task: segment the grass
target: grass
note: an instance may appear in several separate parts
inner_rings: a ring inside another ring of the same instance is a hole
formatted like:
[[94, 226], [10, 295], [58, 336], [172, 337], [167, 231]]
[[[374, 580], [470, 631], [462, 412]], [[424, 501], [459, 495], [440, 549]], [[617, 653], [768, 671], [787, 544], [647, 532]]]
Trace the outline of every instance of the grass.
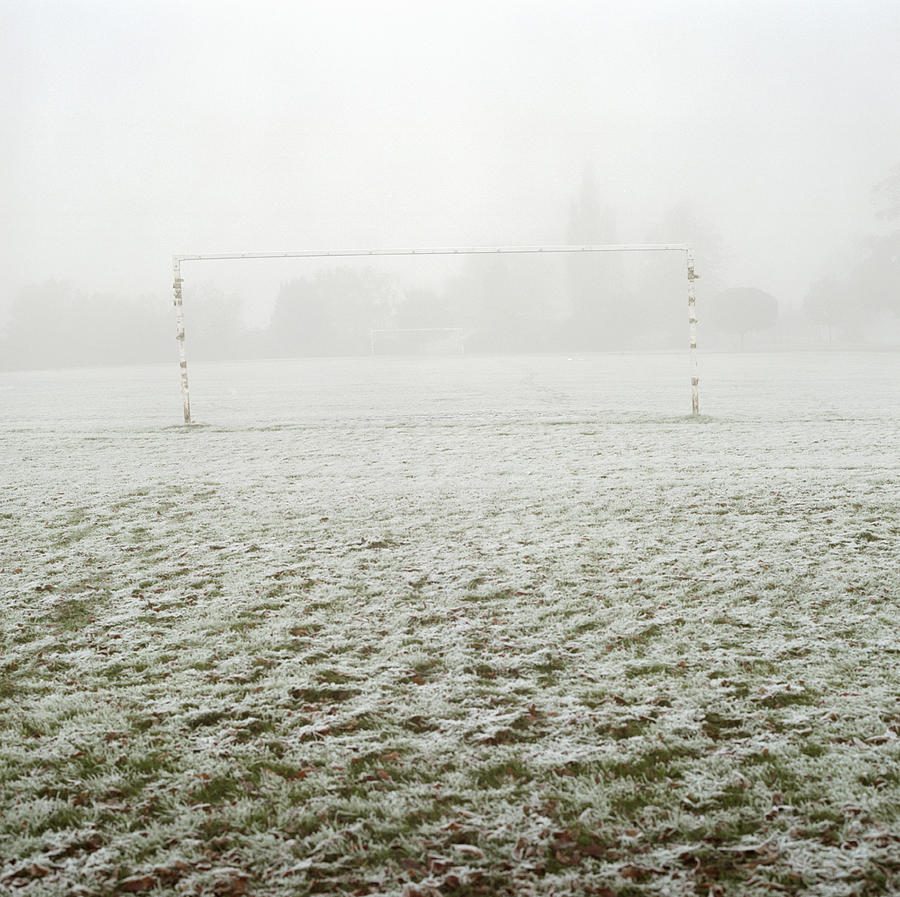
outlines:
[[77, 632], [85, 627], [92, 619], [95, 603], [86, 599], [63, 598], [53, 608], [49, 617], [50, 623], [63, 632]]
[[[122, 881], [150, 879], [160, 893], [287, 895], [334, 894], [625, 897], [814, 893], [826, 897], [886, 894], [899, 889], [896, 834], [900, 821], [896, 648], [893, 637], [900, 558], [892, 541], [900, 499], [893, 477], [874, 480], [858, 456], [890, 442], [884, 432], [862, 445], [852, 427], [834, 423], [816, 438], [833, 440], [827, 455], [782, 470], [762, 463], [788, 432], [806, 446], [808, 421], [761, 429], [707, 420], [699, 447], [694, 427], [649, 421], [576, 429], [506, 421], [502, 447], [487, 426], [381, 428], [369, 424], [202, 432], [185, 467], [183, 440], [152, 432], [103, 447], [63, 435], [75, 472], [103, 466], [107, 479], [65, 481], [50, 442], [30, 441], [29, 452], [47, 462], [21, 474], [0, 531], [0, 858], [0, 892], [98, 897], [124, 892]], [[372, 474], [413, 456], [431, 474], [413, 479]], [[45, 496], [78, 488], [78, 507], [57, 509]], [[679, 462], [697, 452], [706, 466]]]
[[[564, 732], [554, 715], [532, 706], [514, 714], [460, 766], [451, 753], [423, 765], [424, 738], [441, 729], [441, 716], [416, 714], [402, 718], [341, 715], [340, 706], [379, 694], [341, 668], [327, 665], [327, 654], [304, 685], [290, 688], [290, 702], [332, 707], [320, 720], [280, 714], [260, 721], [233, 685], [229, 705], [160, 719], [134, 712], [126, 721], [123, 737], [81, 735], [87, 746], [42, 768], [42, 787], [28, 796], [27, 778], [13, 778], [13, 788], [33, 807], [24, 826], [11, 818], [2, 835], [59, 879], [45, 846], [69, 831], [70, 857], [87, 859], [102, 844], [111, 844], [125, 863], [118, 872], [77, 862], [65, 874], [99, 896], [128, 874], [162, 874], [172, 849], [140, 842], [148, 824], [169, 832], [181, 864], [176, 880], [214, 889], [207, 857], [227, 857], [253, 881], [267, 838], [290, 839], [293, 845], [279, 862], [296, 893], [331, 893], [336, 888], [366, 891], [375, 878], [392, 882], [389, 890], [412, 895], [418, 882], [437, 881], [441, 894], [514, 894], [525, 880], [560, 891], [571, 881], [579, 893], [649, 894], [666, 880], [689, 893], [719, 889], [799, 888], [806, 879], [775, 856], [741, 853], [741, 844], [763, 842], [779, 826], [778, 816], [764, 813], [765, 793], [793, 806], [789, 816], [795, 835], [823, 850], [835, 850], [850, 818], [841, 806], [826, 803], [823, 773], [798, 772], [796, 755], [815, 762], [828, 757], [825, 740], [796, 742], [796, 752], [751, 754], [730, 767], [746, 780], [691, 797], [687, 814], [678, 804], [697, 783], [720, 742], [747, 744], [748, 715], [706, 710], [696, 735], [704, 740], [658, 744], [653, 736], [666, 709], [634, 715], [631, 702], [614, 700], [615, 692], [595, 692], [591, 704], [604, 715], [586, 728], [608, 756], [549, 770], [522, 755]], [[419, 659], [407, 666], [420, 679], [404, 688], [447, 687], [447, 660]], [[132, 691], [126, 663], [98, 670], [94, 686], [111, 695]], [[572, 670], [555, 654], [529, 667], [537, 692]], [[23, 730], [28, 740], [48, 744], [61, 727], [80, 729], [90, 718], [80, 713], [56, 724], [30, 724]], [[877, 863], [857, 874], [872, 894], [886, 888], [893, 872]], [[786, 711], [810, 706], [808, 702], [760, 702], [750, 695], [746, 708]], [[189, 759], [194, 736], [218, 746], [206, 762]], [[491, 665], [475, 664], [470, 672], [489, 686], [503, 684]], [[859, 789], [896, 786], [896, 779], [858, 776]], [[262, 689], [281, 672], [278, 664], [263, 665]], [[502, 826], [484, 824], [500, 808], [513, 815]], [[604, 801], [573, 797], [586, 789], [600, 789]], [[579, 804], [587, 807], [588, 823], [572, 819]], [[615, 756], [614, 745], [629, 745], [626, 756]], [[169, 667], [189, 671], [170, 653]], [[645, 676], [624, 676], [622, 682], [641, 682]], [[313, 728], [311, 741], [296, 735]], [[98, 840], [77, 833], [100, 832]]]

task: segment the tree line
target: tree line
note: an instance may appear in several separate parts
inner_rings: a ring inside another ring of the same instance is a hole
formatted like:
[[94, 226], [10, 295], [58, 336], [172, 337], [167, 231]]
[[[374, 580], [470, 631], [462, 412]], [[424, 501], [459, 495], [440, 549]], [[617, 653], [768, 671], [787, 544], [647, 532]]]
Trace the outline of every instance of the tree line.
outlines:
[[[189, 328], [190, 357], [206, 360], [314, 355], [358, 355], [370, 352], [372, 330], [402, 331], [420, 328], [459, 328], [467, 352], [538, 352], [683, 348], [687, 326], [684, 260], [680, 254], [649, 260], [604, 253], [565, 256], [485, 255], [462, 257], [460, 269], [437, 286], [407, 286], [382, 270], [344, 265], [281, 284], [268, 325], [255, 329], [243, 322], [240, 298], [211, 290], [193, 290], [188, 297], [188, 320], [201, 318], [204, 326]], [[900, 166], [876, 190], [880, 218], [888, 227], [865, 244], [853, 265], [838, 274], [812, 282], [800, 313], [786, 314], [776, 297], [752, 285], [729, 285], [722, 280], [719, 236], [684, 205], [671, 209], [643, 236], [647, 242], [662, 242], [676, 235], [696, 246], [702, 280], [698, 286], [702, 341], [705, 348], [739, 349], [770, 346], [774, 334], [785, 333], [809, 344], [857, 344], [865, 339], [865, 322], [900, 321]], [[47, 282], [20, 290], [0, 327], [0, 366], [7, 369], [160, 362], [174, 357], [171, 299], [152, 295], [122, 296], [85, 293], [69, 283]], [[620, 239], [611, 209], [602, 202], [589, 170], [569, 206], [565, 240], [573, 244], [614, 243]], [[415, 341], [403, 345], [414, 352]]]

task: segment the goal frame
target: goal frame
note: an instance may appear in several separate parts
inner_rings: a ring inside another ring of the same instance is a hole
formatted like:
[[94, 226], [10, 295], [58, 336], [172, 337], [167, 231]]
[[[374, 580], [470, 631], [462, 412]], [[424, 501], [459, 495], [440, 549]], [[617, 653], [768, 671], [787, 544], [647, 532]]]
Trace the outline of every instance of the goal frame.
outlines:
[[679, 252], [685, 255], [690, 343], [689, 348], [691, 372], [691, 400], [692, 416], [699, 416], [699, 371], [697, 353], [697, 320], [694, 282], [697, 278], [693, 246], [685, 243], [644, 243], [638, 244], [550, 245], [530, 246], [482, 246], [429, 248], [263, 251], [175, 254], [172, 258], [174, 305], [176, 313], [176, 339], [178, 346], [184, 424], [189, 426], [192, 422], [185, 342], [182, 263], [197, 261], [263, 259], [377, 257], [499, 254], [629, 252]]

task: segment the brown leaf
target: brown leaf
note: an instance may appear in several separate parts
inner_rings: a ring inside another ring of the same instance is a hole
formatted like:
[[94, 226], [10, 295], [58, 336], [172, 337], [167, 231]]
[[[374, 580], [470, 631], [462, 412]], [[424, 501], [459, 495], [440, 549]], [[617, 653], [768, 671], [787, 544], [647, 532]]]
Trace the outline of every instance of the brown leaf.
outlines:
[[[103, 846], [103, 840], [98, 833], [90, 833], [86, 837], [74, 841], [56, 850], [49, 855], [53, 858], [69, 857], [81, 852], [91, 853], [99, 849]], [[76, 805], [84, 805], [84, 801], [79, 802], [77, 798], [72, 802]]]
[[537, 844], [533, 841], [524, 837], [520, 837], [517, 841], [513, 852], [515, 857], [520, 860], [535, 857], [539, 851]]
[[31, 863], [22, 872], [24, 873], [24, 877], [39, 878], [43, 878], [51, 872], [50, 868], [36, 863]]
[[642, 881], [650, 876], [650, 870], [639, 866], [629, 864], [623, 867], [620, 871], [620, 873], [623, 877], [633, 881]]
[[402, 858], [400, 861], [400, 865], [408, 872], [418, 875], [423, 874], [427, 871], [425, 865], [420, 861], [410, 858]]
[[177, 882], [184, 877], [190, 872], [190, 866], [185, 862], [181, 860], [177, 860], [167, 866], [154, 868], [154, 872], [158, 877], [161, 883], [166, 884], [172, 884]]
[[232, 873], [229, 877], [218, 880], [213, 887], [213, 893], [218, 897], [238, 897], [247, 893], [248, 883], [248, 876], [243, 873]]
[[131, 877], [121, 880], [117, 886], [117, 890], [124, 892], [133, 893], [141, 892], [150, 890], [156, 886], [157, 881], [154, 875], [145, 874]]
[[478, 846], [462, 843], [458, 844], [453, 844], [451, 848], [458, 853], [470, 858], [479, 859], [485, 859], [485, 854]]
[[[31, 864], [20, 868], [6, 874], [0, 881], [15, 881], [18, 879], [32, 877], [42, 877], [51, 871], [46, 867], [40, 866], [37, 864]], [[34, 872], [35, 868], [37, 870], [47, 870], [44, 872]]]
[[427, 862], [428, 870], [433, 874], [440, 875], [447, 871], [452, 865], [452, 860], [445, 857], [435, 856], [430, 856]]

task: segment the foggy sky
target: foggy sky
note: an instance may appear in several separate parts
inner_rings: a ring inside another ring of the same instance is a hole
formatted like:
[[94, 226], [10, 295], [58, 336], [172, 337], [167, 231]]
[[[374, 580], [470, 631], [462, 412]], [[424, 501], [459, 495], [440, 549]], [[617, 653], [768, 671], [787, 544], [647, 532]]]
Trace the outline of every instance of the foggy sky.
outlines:
[[[687, 202], [721, 239], [723, 281], [767, 289], [787, 305], [798, 305], [811, 280], [856, 256], [862, 237], [876, 229], [871, 187], [900, 161], [900, 4], [893, 2], [649, 2], [635, 5], [589, 2], [320, 3], [126, 2], [119, 0], [1, 0], [0, 75], [2, 82], [0, 303], [28, 283], [60, 278], [91, 289], [169, 295], [171, 253], [216, 250], [550, 242], [564, 241], [567, 211], [587, 165], [592, 166], [602, 200], [615, 212], [618, 240], [641, 240], [678, 202]], [[248, 290], [257, 272], [228, 269], [237, 285]], [[261, 279], [286, 276], [272, 268]]]

